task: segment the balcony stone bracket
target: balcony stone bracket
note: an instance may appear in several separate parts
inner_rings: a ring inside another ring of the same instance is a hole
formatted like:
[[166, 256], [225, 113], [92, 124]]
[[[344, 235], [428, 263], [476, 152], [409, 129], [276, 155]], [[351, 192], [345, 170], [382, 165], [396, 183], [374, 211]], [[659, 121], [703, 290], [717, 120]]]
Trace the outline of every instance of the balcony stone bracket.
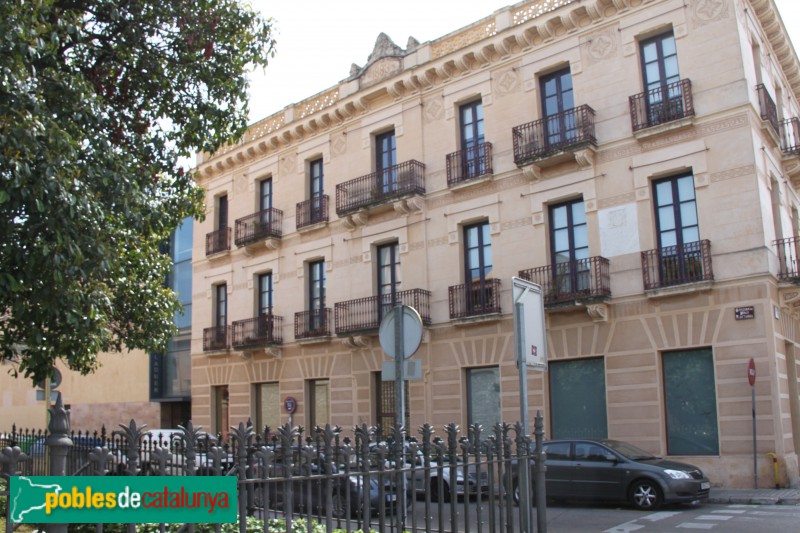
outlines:
[[393, 203], [393, 208], [398, 214], [403, 215], [407, 215], [412, 213], [422, 211], [422, 199], [414, 197], [416, 198], [411, 198], [403, 199]]
[[608, 322], [608, 313], [609, 309], [607, 304], [601, 303], [595, 304], [590, 304], [586, 306], [586, 310], [592, 321], [597, 323], [602, 322]]
[[521, 167], [521, 169], [525, 178], [532, 182], [537, 182], [543, 179], [542, 169], [539, 165], [533, 164], [529, 164]]
[[365, 348], [371, 346], [370, 338], [367, 336], [356, 335], [342, 338], [342, 344], [349, 349], [354, 350]]
[[792, 180], [794, 186], [798, 186], [797, 181], [800, 180], [800, 156], [793, 154], [784, 154], [783, 159], [783, 163], [784, 171], [788, 177]]
[[588, 147], [583, 149], [577, 150], [574, 153], [576, 162], [581, 170], [585, 170], [590, 168], [594, 165], [595, 153], [595, 149], [591, 147]]
[[368, 215], [365, 210], [361, 210], [346, 216], [342, 220], [343, 224], [348, 231], [353, 231], [358, 228], [364, 226], [368, 221]]

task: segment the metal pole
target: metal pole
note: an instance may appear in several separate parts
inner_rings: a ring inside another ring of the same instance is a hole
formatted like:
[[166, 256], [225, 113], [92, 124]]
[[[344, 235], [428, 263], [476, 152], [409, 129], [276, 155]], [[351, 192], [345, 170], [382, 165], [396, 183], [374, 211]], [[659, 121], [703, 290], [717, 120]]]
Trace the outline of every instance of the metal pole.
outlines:
[[[520, 399], [520, 420], [523, 434], [526, 438], [529, 434], [529, 427], [527, 377], [527, 368], [523, 343], [524, 308], [520, 301], [528, 290], [524, 289], [514, 303], [516, 310], [514, 327], [515, 331], [517, 362], [519, 377]], [[521, 465], [519, 473], [520, 501], [520, 526], [523, 533], [530, 531], [531, 523], [531, 504], [529, 473], [530, 475], [529, 450], [522, 454], [517, 450]]]
[[752, 397], [752, 413], [753, 435], [753, 466], [754, 484], [754, 488], [757, 489], [758, 487], [757, 474], [757, 448], [756, 415], [756, 406], [755, 387], [753, 386], [751, 387]]
[[[404, 374], [403, 370], [404, 364], [404, 338], [403, 325], [404, 315], [402, 306], [400, 305], [394, 307], [395, 359], [396, 419], [397, 426], [404, 426], [405, 420], [405, 405]], [[405, 475], [402, 474], [400, 492], [398, 495], [399, 509], [397, 514], [398, 518], [400, 532], [404, 530], [406, 507], [406, 496]], [[405, 465], [396, 463], [396, 467], [401, 468]], [[401, 447], [405, 443], [400, 443]]]
[[545, 476], [546, 468], [545, 461], [546, 457], [543, 447], [544, 433], [542, 416], [540, 411], [537, 411], [535, 422], [536, 460], [535, 474], [537, 491], [536, 492], [537, 516], [537, 533], [547, 533], [546, 511]]

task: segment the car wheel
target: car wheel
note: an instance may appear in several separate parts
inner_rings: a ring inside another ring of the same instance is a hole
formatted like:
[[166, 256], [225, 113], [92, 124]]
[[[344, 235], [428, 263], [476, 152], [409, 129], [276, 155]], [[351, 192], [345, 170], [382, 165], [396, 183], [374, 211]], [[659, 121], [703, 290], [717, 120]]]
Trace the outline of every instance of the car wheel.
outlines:
[[661, 494], [661, 489], [655, 481], [647, 479], [637, 481], [631, 486], [629, 494], [630, 503], [637, 509], [642, 510], [652, 510], [660, 507], [663, 502], [663, 498]]
[[442, 484], [442, 492], [440, 495], [439, 488], [439, 482], [438, 478], [431, 478], [431, 497], [432, 501], [441, 502], [450, 502], [450, 491], [448, 483], [443, 481]]

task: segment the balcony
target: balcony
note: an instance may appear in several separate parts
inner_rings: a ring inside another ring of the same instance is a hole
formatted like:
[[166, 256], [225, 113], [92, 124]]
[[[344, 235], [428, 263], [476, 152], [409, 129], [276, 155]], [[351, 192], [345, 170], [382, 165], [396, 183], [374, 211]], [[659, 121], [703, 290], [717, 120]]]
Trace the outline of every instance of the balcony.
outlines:
[[[283, 213], [280, 209], [269, 208], [236, 220], [235, 225], [235, 244], [238, 246], [245, 246], [264, 241], [279, 240], [282, 235], [282, 221]], [[266, 245], [271, 248], [277, 247], [276, 243]]]
[[800, 255], [800, 237], [796, 236], [777, 240], [773, 243], [775, 247], [779, 262], [779, 271], [778, 276], [779, 280], [795, 283], [800, 283], [800, 265], [797, 260]]
[[231, 228], [227, 227], [211, 232], [206, 235], [206, 256], [209, 256], [229, 251], [231, 246]]
[[345, 217], [358, 211], [372, 208], [400, 200], [413, 195], [425, 195], [424, 172], [425, 164], [412, 160], [336, 185], [336, 211], [339, 217]]
[[335, 329], [337, 335], [349, 335], [377, 331], [383, 317], [389, 310], [398, 305], [407, 305], [416, 309], [422, 318], [423, 324], [427, 326], [431, 324], [429, 303], [431, 292], [421, 289], [412, 289], [391, 294], [374, 296], [335, 303]]
[[609, 259], [599, 256], [519, 271], [519, 277], [542, 286], [545, 307], [550, 309], [563, 308], [572, 308], [584, 305], [588, 302], [600, 301], [609, 298], [611, 294], [610, 288]]
[[501, 313], [500, 302], [500, 279], [490, 279], [471, 282], [449, 287], [449, 308], [451, 320], [470, 319], [484, 316], [497, 314]]
[[663, 289], [683, 285], [714, 281], [710, 248], [710, 241], [704, 240], [695, 242], [687, 243], [681, 247], [672, 246], [641, 252], [644, 286], [646, 291]]
[[491, 143], [481, 143], [473, 147], [455, 152], [447, 155], [446, 163], [447, 169], [447, 179], [448, 187], [454, 188], [466, 183], [482, 182], [476, 178], [493, 175], [492, 160], [492, 147]]
[[295, 326], [294, 333], [295, 339], [300, 340], [329, 337], [331, 336], [331, 325], [333, 324], [330, 308], [310, 310], [295, 313]]
[[514, 127], [512, 131], [515, 164], [519, 167], [534, 165], [536, 174], [540, 167], [550, 166], [569, 160], [576, 160], [581, 168], [588, 168], [592, 163], [591, 155], [582, 149], [596, 145], [594, 117], [595, 111], [588, 105], [584, 105], [532, 122]]
[[[691, 88], [691, 82], [688, 78], [629, 97], [629, 101], [633, 133], [668, 124], [672, 126], [664, 129], [669, 130], [690, 124], [695, 112], [693, 106], [693, 100]], [[660, 129], [652, 133], [661, 133]]]
[[296, 209], [296, 226], [297, 230], [308, 229], [319, 224], [327, 223], [329, 219], [329, 195], [322, 195], [297, 203]]
[[282, 343], [282, 327], [283, 317], [270, 314], [266, 314], [253, 318], [232, 322], [233, 336], [232, 344], [234, 349], [241, 350], [251, 350], [267, 346], [278, 345]]
[[216, 326], [208, 328], [204, 328], [203, 333], [203, 351], [213, 351], [228, 350], [230, 346], [229, 345], [228, 326], [224, 325], [222, 326]]
[[800, 156], [800, 118], [794, 117], [795, 118], [785, 119], [780, 124], [781, 151], [787, 156]]
[[777, 107], [774, 101], [763, 84], [758, 84], [756, 87], [759, 103], [759, 110], [761, 119], [763, 124], [767, 124], [772, 127], [771, 135], [779, 135], [781, 129], [778, 118]]

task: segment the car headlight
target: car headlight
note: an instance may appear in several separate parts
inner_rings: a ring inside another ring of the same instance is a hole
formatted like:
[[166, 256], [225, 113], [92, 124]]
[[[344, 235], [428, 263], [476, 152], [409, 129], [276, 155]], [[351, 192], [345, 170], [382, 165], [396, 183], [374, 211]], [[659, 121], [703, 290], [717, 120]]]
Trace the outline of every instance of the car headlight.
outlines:
[[683, 471], [669, 469], [665, 469], [664, 472], [673, 479], [691, 479], [691, 476], [687, 473]]

